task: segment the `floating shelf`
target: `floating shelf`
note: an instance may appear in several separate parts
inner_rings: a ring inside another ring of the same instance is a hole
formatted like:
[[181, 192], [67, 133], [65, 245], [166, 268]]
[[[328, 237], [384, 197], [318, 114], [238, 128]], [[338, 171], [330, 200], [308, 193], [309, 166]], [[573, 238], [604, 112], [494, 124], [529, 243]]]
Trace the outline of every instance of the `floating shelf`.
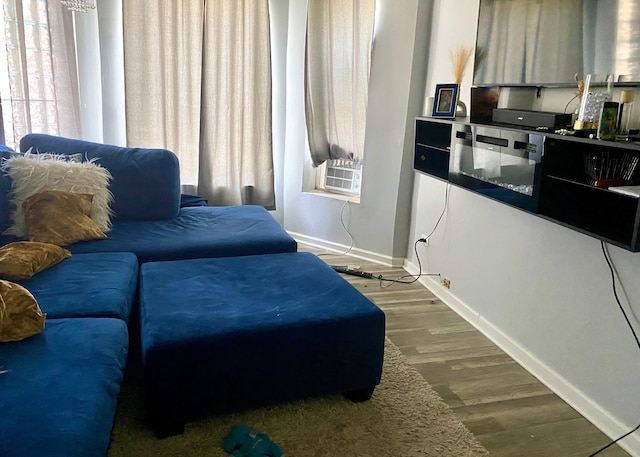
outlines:
[[521, 129], [440, 119], [418, 118], [416, 124], [414, 163], [415, 170], [501, 202], [634, 252], [639, 252], [640, 198], [600, 186], [617, 179], [624, 183], [640, 183], [640, 164], [640, 145], [627, 142], [608, 142]]

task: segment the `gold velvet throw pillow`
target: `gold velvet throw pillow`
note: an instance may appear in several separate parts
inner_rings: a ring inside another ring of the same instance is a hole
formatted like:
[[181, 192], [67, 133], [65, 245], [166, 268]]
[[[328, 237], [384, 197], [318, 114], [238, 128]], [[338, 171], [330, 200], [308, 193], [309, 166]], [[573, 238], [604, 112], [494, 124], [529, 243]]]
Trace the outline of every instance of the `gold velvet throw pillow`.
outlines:
[[36, 300], [30, 292], [22, 286], [12, 282], [0, 280], [0, 342], [18, 341], [39, 333], [43, 330], [46, 316], [41, 311]]
[[0, 279], [15, 281], [25, 280], [71, 256], [69, 251], [59, 246], [47, 243], [22, 241], [8, 244], [0, 248]]
[[23, 204], [29, 240], [65, 246], [78, 241], [107, 238], [104, 233], [90, 216], [93, 195], [58, 191], [46, 191], [32, 195]]
[[4, 233], [24, 238], [28, 236], [23, 209], [23, 203], [30, 197], [38, 193], [46, 191], [61, 191], [88, 194], [93, 195], [92, 207], [90, 215], [104, 233], [110, 230], [112, 213], [110, 206], [113, 200], [113, 196], [109, 189], [109, 185], [112, 178], [107, 170], [92, 161], [78, 162], [68, 159], [72, 156], [46, 153], [38, 154], [31, 154], [31, 149], [22, 156], [12, 157], [4, 161], [0, 166], [11, 182], [10, 200], [14, 207], [11, 213], [11, 225]]

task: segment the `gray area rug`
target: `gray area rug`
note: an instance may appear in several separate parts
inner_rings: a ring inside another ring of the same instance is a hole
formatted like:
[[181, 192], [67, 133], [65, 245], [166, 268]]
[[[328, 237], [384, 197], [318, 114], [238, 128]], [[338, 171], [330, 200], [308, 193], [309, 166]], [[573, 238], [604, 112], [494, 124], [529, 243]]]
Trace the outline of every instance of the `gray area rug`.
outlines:
[[339, 395], [318, 398], [234, 414], [213, 417], [187, 424], [184, 435], [157, 440], [148, 424], [137, 386], [130, 382], [123, 385], [108, 457], [162, 456], [167, 457], [221, 457], [230, 456], [221, 449], [220, 444], [233, 425], [244, 424], [266, 434], [285, 451], [286, 457], [403, 457], [424, 456], [443, 457], [486, 456], [488, 452], [456, 417], [450, 409], [414, 368], [410, 367], [396, 346], [387, 340], [385, 347], [385, 359], [382, 380], [370, 401], [354, 404]]

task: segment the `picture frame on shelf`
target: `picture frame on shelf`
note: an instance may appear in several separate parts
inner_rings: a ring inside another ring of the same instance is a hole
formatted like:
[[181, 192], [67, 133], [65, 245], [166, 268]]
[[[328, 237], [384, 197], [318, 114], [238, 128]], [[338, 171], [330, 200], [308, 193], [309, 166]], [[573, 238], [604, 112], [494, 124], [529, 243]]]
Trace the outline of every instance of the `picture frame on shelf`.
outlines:
[[451, 83], [449, 84], [437, 84], [436, 87], [432, 112], [432, 117], [443, 118], [455, 118], [457, 102], [458, 102], [459, 88], [459, 84]]

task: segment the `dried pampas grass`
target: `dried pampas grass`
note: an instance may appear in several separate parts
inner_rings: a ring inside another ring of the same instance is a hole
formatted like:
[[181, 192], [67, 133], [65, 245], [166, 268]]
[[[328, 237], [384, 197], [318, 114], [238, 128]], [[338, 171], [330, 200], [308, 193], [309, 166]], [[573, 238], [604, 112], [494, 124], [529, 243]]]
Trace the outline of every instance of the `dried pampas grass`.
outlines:
[[452, 67], [453, 79], [456, 84], [461, 84], [467, 66], [474, 48], [471, 46], [458, 45], [454, 50], [450, 50], [450, 56]]

